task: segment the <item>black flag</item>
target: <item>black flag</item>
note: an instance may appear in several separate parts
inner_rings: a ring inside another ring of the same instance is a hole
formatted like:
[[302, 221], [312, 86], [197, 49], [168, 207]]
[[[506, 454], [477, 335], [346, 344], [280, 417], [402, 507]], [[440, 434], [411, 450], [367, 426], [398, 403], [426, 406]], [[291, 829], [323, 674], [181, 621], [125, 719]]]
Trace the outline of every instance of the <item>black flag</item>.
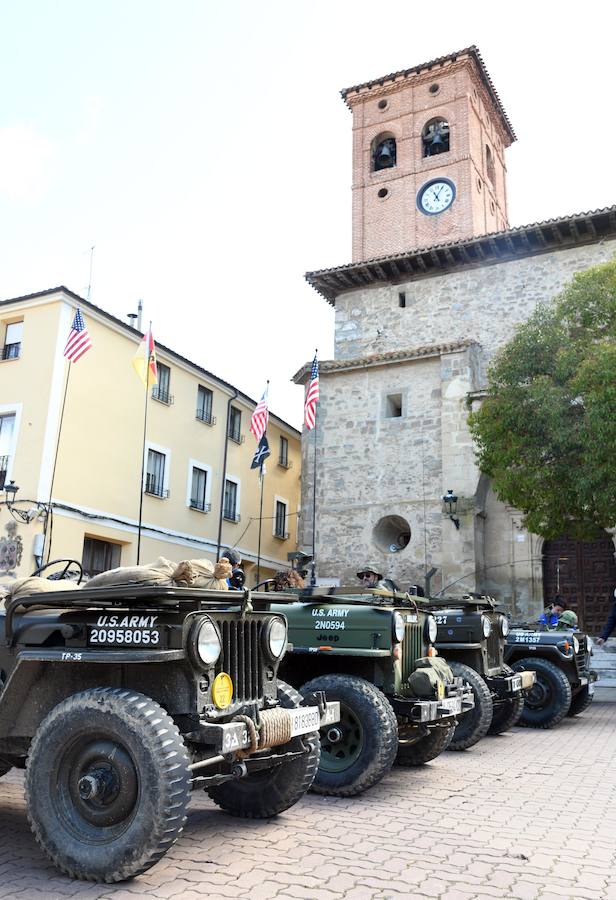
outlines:
[[251, 465], [251, 469], [261, 468], [264, 462], [271, 454], [266, 435], [263, 434], [255, 452]]

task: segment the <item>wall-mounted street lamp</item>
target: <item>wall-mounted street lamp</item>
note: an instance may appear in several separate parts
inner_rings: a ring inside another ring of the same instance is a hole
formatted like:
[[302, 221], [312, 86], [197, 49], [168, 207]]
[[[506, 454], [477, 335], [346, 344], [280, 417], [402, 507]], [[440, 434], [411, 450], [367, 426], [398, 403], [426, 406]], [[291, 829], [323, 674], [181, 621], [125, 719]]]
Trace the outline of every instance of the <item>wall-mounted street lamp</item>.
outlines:
[[456, 517], [458, 498], [453, 492], [452, 490], [448, 490], [446, 494], [442, 497], [443, 505], [443, 511], [455, 525], [456, 530], [459, 530], [460, 526], [460, 520]]
[[24, 524], [29, 524], [42, 514], [46, 519], [48, 512], [48, 505], [39, 501], [21, 500], [17, 502], [29, 505], [27, 509], [23, 509], [16, 506], [16, 496], [20, 488], [12, 479], [7, 485], [5, 482], [4, 489], [7, 508], [13, 519]]

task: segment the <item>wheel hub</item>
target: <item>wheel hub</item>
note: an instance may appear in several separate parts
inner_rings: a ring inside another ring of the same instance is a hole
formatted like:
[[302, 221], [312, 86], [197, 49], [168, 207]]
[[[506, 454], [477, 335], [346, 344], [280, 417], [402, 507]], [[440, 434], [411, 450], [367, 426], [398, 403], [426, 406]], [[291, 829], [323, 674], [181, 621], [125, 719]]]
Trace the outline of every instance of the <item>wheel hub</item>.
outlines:
[[132, 759], [125, 748], [112, 740], [97, 739], [77, 744], [64, 762], [66, 775], [67, 799], [81, 817], [92, 825], [105, 828], [116, 825], [127, 819], [136, 804], [138, 796], [138, 778]]
[[333, 772], [341, 772], [351, 767], [359, 757], [364, 745], [364, 731], [360, 720], [352, 708], [341, 702], [340, 707], [340, 721], [334, 726], [322, 730], [321, 735], [322, 740], [321, 767], [324, 771]]
[[549, 687], [541, 678], [537, 677], [535, 683], [525, 698], [525, 702], [527, 706], [533, 709], [543, 708], [549, 701], [551, 694]]

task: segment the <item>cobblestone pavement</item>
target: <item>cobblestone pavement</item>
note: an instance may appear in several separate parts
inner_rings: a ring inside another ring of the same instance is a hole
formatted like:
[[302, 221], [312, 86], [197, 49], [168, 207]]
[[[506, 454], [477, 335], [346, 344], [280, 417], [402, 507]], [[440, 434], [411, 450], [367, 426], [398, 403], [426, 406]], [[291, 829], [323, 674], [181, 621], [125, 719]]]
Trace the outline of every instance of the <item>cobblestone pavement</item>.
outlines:
[[597, 702], [579, 719], [568, 719], [551, 732], [518, 729], [505, 735], [486, 738], [470, 751], [447, 754], [418, 770], [396, 770], [372, 791], [350, 801], [310, 796], [284, 815], [269, 822], [246, 822], [224, 816], [202, 793], [194, 795], [186, 831], [169, 854], [143, 877], [115, 886], [74, 882], [59, 875], [41, 854], [30, 833], [25, 816], [21, 775], [13, 772], [0, 781], [0, 898], [91, 898], [95, 900], [135, 900], [135, 896], [217, 900], [221, 898], [314, 898], [355, 900], [432, 897], [447, 900], [500, 897], [545, 900], [616, 897], [615, 835], [616, 831], [616, 703]]

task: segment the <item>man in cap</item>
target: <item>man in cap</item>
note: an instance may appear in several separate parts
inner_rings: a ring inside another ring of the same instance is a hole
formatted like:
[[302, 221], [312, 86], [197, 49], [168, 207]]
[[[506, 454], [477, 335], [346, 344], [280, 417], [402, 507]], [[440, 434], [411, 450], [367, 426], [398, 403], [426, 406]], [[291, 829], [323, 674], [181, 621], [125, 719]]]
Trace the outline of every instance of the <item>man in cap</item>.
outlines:
[[383, 579], [383, 574], [379, 572], [378, 568], [373, 565], [366, 565], [356, 573], [363, 587], [389, 589], [388, 585], [386, 585]]

